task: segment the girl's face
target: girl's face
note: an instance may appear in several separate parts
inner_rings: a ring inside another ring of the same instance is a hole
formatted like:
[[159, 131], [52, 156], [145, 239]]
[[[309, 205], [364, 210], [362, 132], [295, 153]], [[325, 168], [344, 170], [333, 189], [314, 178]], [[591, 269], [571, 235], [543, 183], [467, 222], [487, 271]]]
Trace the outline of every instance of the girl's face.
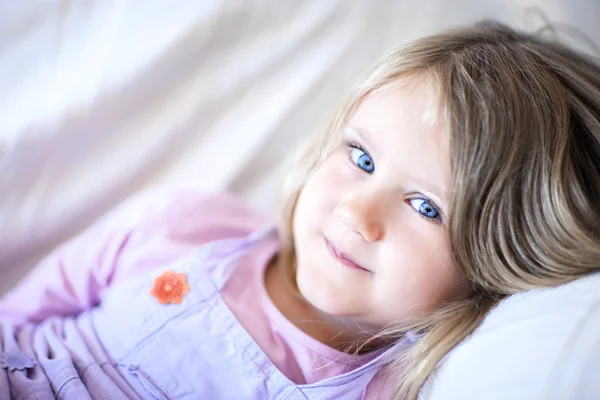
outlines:
[[445, 301], [467, 297], [471, 290], [466, 277], [453, 265], [446, 222], [450, 179], [448, 136], [442, 121], [431, 122], [431, 105], [423, 85], [412, 88], [388, 88], [366, 98], [343, 129], [342, 140], [310, 177], [300, 194], [295, 212], [293, 226], [297, 256], [297, 281], [301, 294], [310, 304], [326, 314], [360, 323], [361, 328], [372, 330], [432, 310]]

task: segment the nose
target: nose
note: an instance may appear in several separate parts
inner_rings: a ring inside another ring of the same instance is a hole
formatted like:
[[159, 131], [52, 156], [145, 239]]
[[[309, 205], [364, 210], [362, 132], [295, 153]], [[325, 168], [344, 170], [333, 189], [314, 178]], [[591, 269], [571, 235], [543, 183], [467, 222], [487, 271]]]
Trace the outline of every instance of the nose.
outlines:
[[340, 202], [334, 210], [334, 216], [341, 219], [346, 228], [355, 232], [363, 237], [365, 241], [372, 242], [381, 239], [383, 233], [383, 229], [381, 221], [381, 206], [374, 197], [359, 195], [355, 195]]

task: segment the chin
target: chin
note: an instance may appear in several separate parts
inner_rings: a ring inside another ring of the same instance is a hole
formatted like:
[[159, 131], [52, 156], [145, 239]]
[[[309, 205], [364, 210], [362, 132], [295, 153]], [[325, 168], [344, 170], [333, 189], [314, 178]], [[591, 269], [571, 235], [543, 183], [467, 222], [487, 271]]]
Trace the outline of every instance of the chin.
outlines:
[[351, 291], [339, 282], [331, 282], [327, 277], [318, 275], [316, 276], [298, 267], [297, 276], [297, 283], [299, 291], [302, 296], [311, 306], [324, 313], [336, 316], [344, 316], [351, 315], [355, 309], [352, 304], [356, 299], [356, 296], [351, 294]]
[[360, 335], [369, 334], [366, 336], [377, 334], [383, 328], [385, 324], [379, 324], [364, 317], [371, 314], [364, 307], [364, 298], [359, 295], [355, 292], [346, 288], [341, 293], [336, 287], [326, 287], [322, 284], [310, 284], [313, 282], [306, 282], [299, 278], [298, 281], [298, 288], [305, 301], [322, 316], [323, 321], [328, 321], [339, 326], [345, 326], [349, 333], [357, 329]]

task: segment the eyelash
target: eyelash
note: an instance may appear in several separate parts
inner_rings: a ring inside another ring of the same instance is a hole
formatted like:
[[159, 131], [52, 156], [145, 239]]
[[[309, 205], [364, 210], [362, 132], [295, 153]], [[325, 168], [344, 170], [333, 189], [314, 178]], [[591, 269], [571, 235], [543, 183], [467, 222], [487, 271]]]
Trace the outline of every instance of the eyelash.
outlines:
[[346, 146], [349, 148], [354, 148], [362, 151], [366, 154], [370, 156], [369, 152], [363, 148], [360, 144], [360, 143], [350, 140], [349, 140], [347, 141], [346, 142]]
[[[406, 202], [418, 215], [420, 217], [426, 220], [426, 221], [438, 224], [442, 224], [444, 222], [444, 218], [442, 213], [437, 205], [431, 200], [425, 197], [412, 197], [414, 198], [407, 199]], [[409, 203], [414, 200], [422, 200], [430, 204], [434, 208], [438, 215], [437, 218], [431, 218], [426, 216], [422, 214]]]
[[[438, 206], [431, 200], [425, 197], [415, 197], [406, 200], [407, 205], [413, 209], [413, 210], [418, 216], [431, 223], [442, 224], [444, 221], [443, 215], [440, 210]], [[409, 203], [414, 200], [423, 200], [431, 204], [438, 214], [438, 218], [430, 218], [423, 215]], [[363, 152], [372, 158], [369, 152], [359, 143], [351, 140], [347, 140], [345, 144], [348, 149], [357, 149]], [[348, 158], [349, 161], [352, 166], [357, 169], [364, 173], [366, 172], [358, 167], [354, 162], [351, 157], [351, 153], [349, 153]]]
[[353, 149], [357, 149], [361, 151], [367, 155], [371, 158], [372, 158], [369, 152], [359, 143], [351, 140], [347, 140], [346, 142], [346, 146], [350, 151], [348, 154], [348, 159], [352, 166], [360, 171], [360, 172], [367, 173], [367, 172], [363, 170], [356, 165], [352, 159], [352, 154], [351, 150]]

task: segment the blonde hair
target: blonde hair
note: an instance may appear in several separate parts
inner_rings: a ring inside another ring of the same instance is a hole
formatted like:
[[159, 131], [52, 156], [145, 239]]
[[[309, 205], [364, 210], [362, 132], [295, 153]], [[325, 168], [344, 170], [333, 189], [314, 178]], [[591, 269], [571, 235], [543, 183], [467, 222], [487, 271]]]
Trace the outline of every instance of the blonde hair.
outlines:
[[355, 86], [324, 133], [313, 136], [299, 154], [296, 165], [285, 184], [280, 226], [283, 242], [282, 257], [290, 267], [289, 276], [295, 282], [292, 222], [297, 198], [304, 184], [338, 139], [341, 128], [364, 99], [372, 93], [399, 81], [416, 79], [432, 86], [437, 97], [439, 114], [444, 116], [450, 136], [452, 184], [448, 226], [454, 261], [472, 283], [475, 293], [468, 299], [445, 304], [432, 313], [411, 321], [398, 321], [398, 326], [383, 331], [380, 337], [401, 338], [409, 330], [419, 333], [419, 339], [407, 350], [399, 351], [387, 367], [387, 373], [397, 381], [397, 398], [415, 399], [422, 385], [447, 353], [470, 334], [497, 303], [506, 296], [530, 289], [559, 285], [600, 270], [600, 68], [595, 59], [572, 51], [562, 44], [513, 30], [497, 22], [482, 22], [471, 27], [456, 29], [421, 39], [386, 56], [374, 70]]

